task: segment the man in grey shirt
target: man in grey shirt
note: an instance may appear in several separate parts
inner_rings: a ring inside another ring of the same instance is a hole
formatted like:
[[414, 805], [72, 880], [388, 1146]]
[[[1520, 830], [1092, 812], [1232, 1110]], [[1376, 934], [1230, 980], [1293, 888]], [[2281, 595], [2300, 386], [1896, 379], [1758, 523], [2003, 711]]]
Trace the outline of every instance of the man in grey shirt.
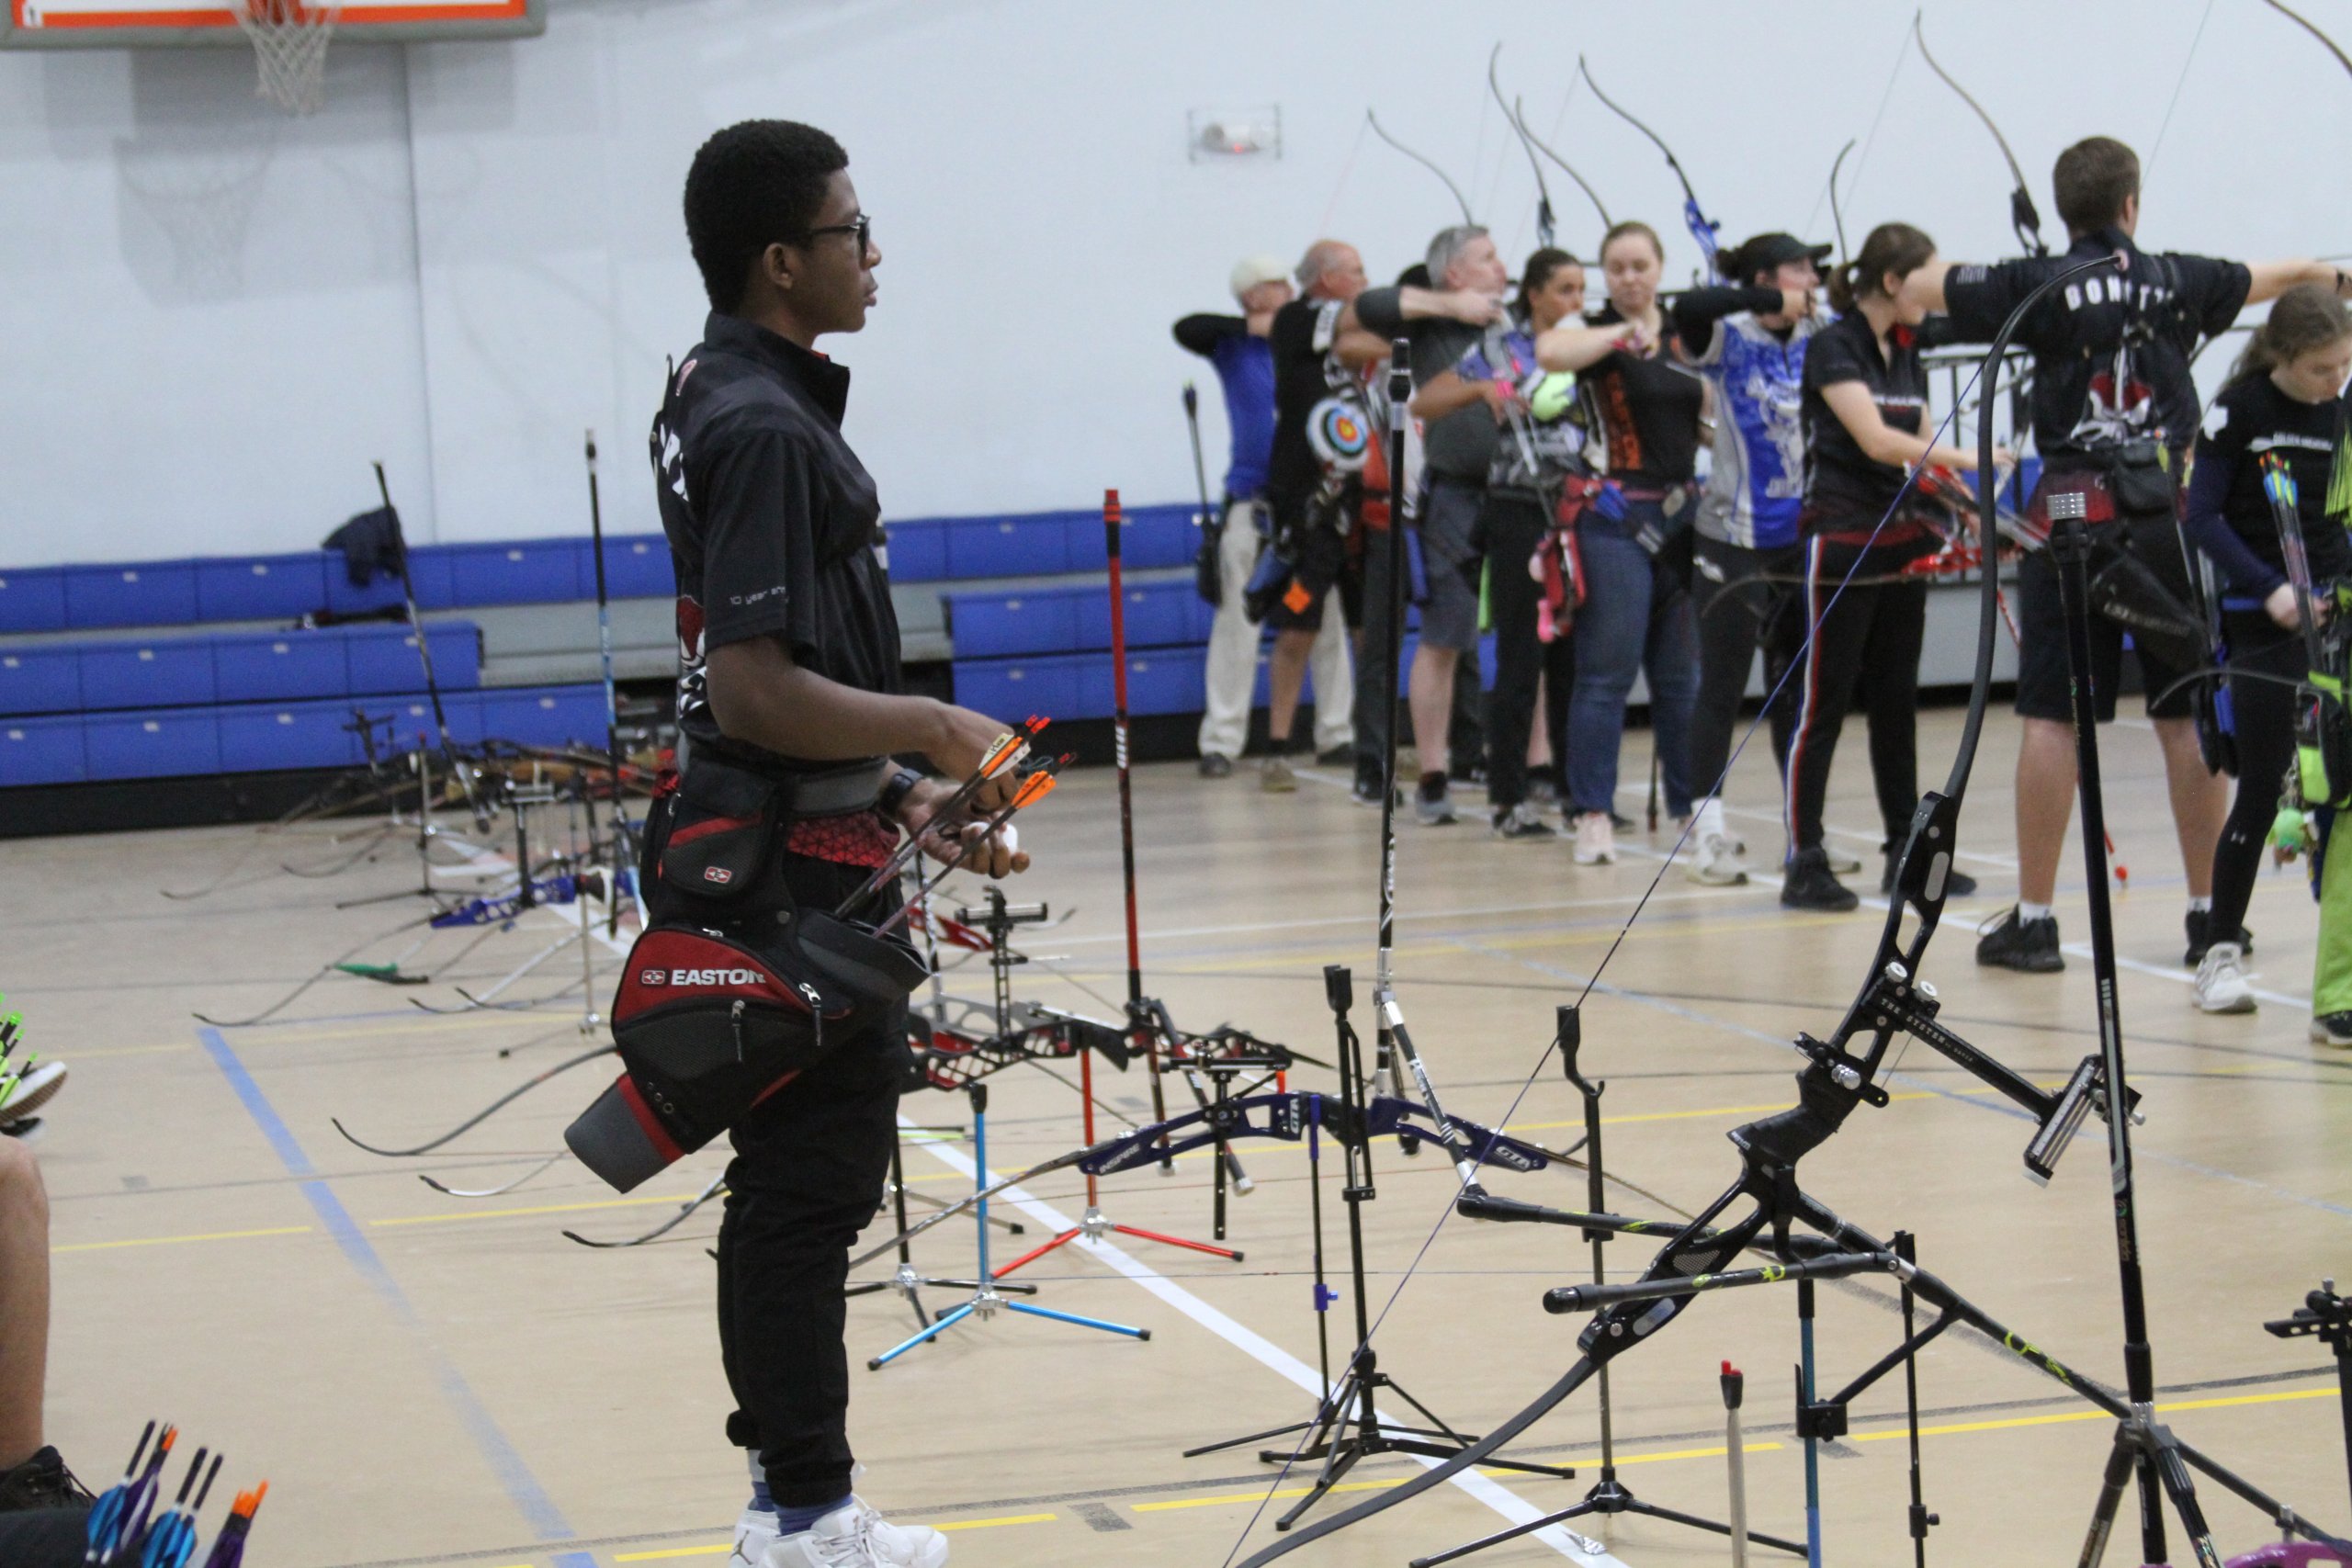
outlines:
[[[1447, 793], [1449, 734], [1458, 660], [1478, 647], [1479, 578], [1483, 562], [1475, 530], [1498, 437], [1496, 414], [1484, 400], [1430, 423], [1423, 432], [1424, 474], [1419, 508], [1426, 594], [1408, 690], [1421, 773], [1414, 805], [1419, 821], [1434, 827], [1457, 820]], [[1353, 302], [1356, 321], [1382, 338], [1407, 337], [1417, 386], [1453, 367], [1502, 317], [1508, 276], [1487, 231], [1471, 224], [1441, 230], [1429, 247], [1426, 266], [1437, 290], [1405, 286], [1367, 290]], [[1386, 587], [1375, 588], [1374, 560], [1367, 557], [1366, 652], [1385, 646]]]

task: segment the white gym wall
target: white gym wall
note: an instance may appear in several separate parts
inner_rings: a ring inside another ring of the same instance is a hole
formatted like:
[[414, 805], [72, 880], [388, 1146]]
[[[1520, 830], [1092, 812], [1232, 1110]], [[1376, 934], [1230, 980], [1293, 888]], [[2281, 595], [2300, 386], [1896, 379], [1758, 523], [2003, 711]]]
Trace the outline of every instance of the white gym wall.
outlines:
[[[1670, 175], [1653, 151], [1582, 92], [1558, 115], [1580, 49], [1611, 93], [1668, 135], [1731, 239], [1767, 226], [1830, 232], [1822, 190], [1838, 144], [1868, 132], [1911, 16], [1908, 2], [1781, 8], [1722, 4], [1056, 4], [1024, 0], [553, 0], [545, 38], [497, 45], [335, 46], [323, 114], [290, 121], [255, 99], [243, 50], [0, 54], [0, 565], [308, 547], [372, 496], [367, 459], [385, 457], [415, 538], [464, 541], [584, 530], [579, 435], [594, 425], [606, 450], [608, 527], [655, 527], [640, 448], [666, 355], [693, 344], [705, 309], [679, 220], [679, 184], [695, 146], [715, 127], [751, 115], [807, 118], [841, 137], [884, 252], [881, 305], [863, 338], [831, 343], [857, 375], [849, 427], [895, 516], [1087, 506], [1111, 483], [1138, 502], [1184, 499], [1193, 490], [1176, 388], [1204, 367], [1172, 347], [1166, 324], [1184, 310], [1221, 308], [1230, 263], [1250, 250], [1292, 256], [1321, 230], [1362, 243], [1376, 277], [1393, 276], [1453, 210], [1437, 181], [1361, 132], [1364, 107], [1453, 172], [1514, 260], [1532, 244], [1531, 176], [1485, 92], [1486, 51], [1504, 40], [1503, 81], [1621, 216], [1645, 216], [1667, 236], [1673, 277], [1694, 265]], [[2325, 197], [2352, 131], [2352, 80], [2286, 19], [2249, 0], [2218, 0], [2151, 173], [2146, 242], [2248, 256], [2352, 250], [2352, 228]], [[1930, 42], [2010, 134], [2057, 243], [2047, 171], [2057, 149], [2093, 131], [2122, 136], [2148, 159], [2206, 0], [2109, 0], [2056, 7], [2022, 0], [1941, 0], [1928, 14]], [[1850, 186], [1849, 236], [1889, 216], [1921, 222], [1957, 257], [2010, 254], [2006, 174], [1989, 137], [1912, 54]], [[1188, 109], [1281, 105], [1281, 160], [1187, 163]], [[1598, 223], [1566, 176], [1550, 173], [1566, 243], [1589, 252]], [[1224, 437], [1213, 391], [1203, 400], [1214, 480]], [[2318, 0], [2324, 23], [2352, 36], [2346, 6]]]

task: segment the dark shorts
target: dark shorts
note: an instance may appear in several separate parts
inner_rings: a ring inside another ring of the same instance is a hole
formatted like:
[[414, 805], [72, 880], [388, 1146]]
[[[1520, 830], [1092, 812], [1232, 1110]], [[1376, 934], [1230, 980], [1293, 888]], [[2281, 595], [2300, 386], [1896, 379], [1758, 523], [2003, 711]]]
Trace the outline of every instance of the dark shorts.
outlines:
[[1425, 496], [1419, 529], [1426, 582], [1419, 632], [1423, 643], [1461, 652], [1476, 649], [1479, 640], [1480, 577], [1484, 562], [1476, 527], [1485, 504], [1485, 489], [1436, 478]]
[[[1304, 525], [1286, 531], [1288, 577], [1269, 599], [1261, 624], [1275, 630], [1319, 631], [1329, 593], [1349, 577], [1347, 540], [1334, 529], [1324, 525]], [[1352, 626], [1360, 619], [1360, 608], [1349, 606], [1343, 592], [1343, 610]]]
[[[2018, 572], [2019, 664], [2015, 712], [2025, 717], [2069, 723], [2073, 720], [2067, 637], [2056, 569], [2046, 549], [2025, 555]], [[2114, 718], [2123, 629], [2114, 622], [2094, 614], [2088, 626], [2093, 699], [2098, 722]], [[2174, 685], [2186, 672], [2135, 646], [2149, 701], [2149, 716], [2157, 719], [2189, 718], [2192, 715], [2190, 689]]]

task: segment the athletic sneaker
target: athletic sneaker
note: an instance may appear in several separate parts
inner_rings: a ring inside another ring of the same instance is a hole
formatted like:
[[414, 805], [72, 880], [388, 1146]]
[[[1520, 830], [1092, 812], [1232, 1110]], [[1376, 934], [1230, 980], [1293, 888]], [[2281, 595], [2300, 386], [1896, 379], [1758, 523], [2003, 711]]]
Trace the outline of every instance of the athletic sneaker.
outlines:
[[766, 1548], [760, 1568], [943, 1568], [949, 1557], [948, 1540], [939, 1531], [924, 1527], [892, 1526], [854, 1495], [847, 1506], [823, 1517], [808, 1531], [778, 1538]]
[[[1977, 892], [1978, 885], [1974, 879], [1954, 867], [1947, 870], [1945, 884], [1945, 897], [1966, 897]], [[1885, 851], [1883, 868], [1879, 890], [1882, 895], [1891, 895], [1894, 889], [1894, 880], [1900, 859], [1900, 850]]]
[[1432, 796], [1424, 791], [1417, 789], [1414, 799], [1414, 809], [1417, 819], [1421, 825], [1433, 827], [1455, 824], [1458, 818], [1448, 794], [1442, 791]]
[[39, 1063], [19, 1077], [0, 1077], [0, 1127], [29, 1119], [62, 1089], [66, 1077], [65, 1064], [53, 1059]]
[[1837, 912], [1849, 911], [1859, 907], [1859, 897], [1837, 880], [1826, 851], [1818, 847], [1800, 852], [1786, 863], [1780, 900], [1783, 907]]
[[1699, 806], [1688, 839], [1691, 854], [1684, 865], [1687, 879], [1704, 886], [1740, 886], [1748, 880], [1741, 860], [1746, 845], [1728, 832], [1720, 799], [1711, 799]]
[[1354, 753], [1351, 746], [1339, 746], [1316, 753], [1315, 761], [1317, 766], [1328, 768], [1345, 766], [1351, 762]]
[[2216, 942], [2211, 945], [2198, 969], [2194, 987], [2195, 1003], [2202, 1012], [2220, 1014], [2245, 1013], [2256, 1010], [2256, 1003], [2243, 966], [2243, 950], [2234, 942]]
[[[2200, 965], [2211, 944], [2210, 930], [2211, 910], [2192, 908], [2185, 912], [2184, 926], [2188, 943], [2183, 961], [2184, 967], [2195, 968]], [[2241, 926], [2235, 941], [2243, 955], [2251, 954], [2253, 945], [2251, 931]]]
[[1197, 764], [1199, 775], [1205, 778], [1219, 779], [1229, 776], [1235, 768], [1233, 759], [1223, 754], [1215, 752], [1207, 752], [1201, 756]]
[[1377, 808], [1382, 803], [1383, 786], [1382, 771], [1377, 767], [1359, 764], [1351, 792], [1351, 798], [1358, 805]]
[[1575, 818], [1574, 864], [1588, 865], [1614, 863], [1614, 834], [1611, 814], [1596, 810], [1583, 812]]
[[1557, 837], [1556, 831], [1545, 822], [1533, 803], [1524, 802], [1494, 813], [1492, 818], [1492, 832], [1496, 838], [1517, 840], [1549, 840]]
[[1540, 806], [1557, 806], [1564, 796], [1565, 790], [1557, 779], [1547, 772], [1534, 771], [1530, 773], [1527, 783], [1527, 799]]
[[1982, 927], [1975, 959], [1980, 965], [2002, 967], [2026, 973], [2052, 973], [2063, 971], [2066, 964], [2059, 951], [2059, 934], [2054, 914], [2029, 921], [2021, 920], [2015, 906], [1989, 930]]
[[0, 1513], [25, 1510], [86, 1506], [96, 1500], [66, 1466], [55, 1447], [43, 1447], [14, 1468], [0, 1472]]
[[1265, 758], [1261, 769], [1260, 786], [1262, 793], [1274, 794], [1295, 793], [1297, 786], [1295, 777], [1286, 762], [1280, 756]]
[[2340, 1047], [2352, 1047], [2352, 1011], [2340, 1011], [2313, 1017], [2310, 1023], [2309, 1037], [2312, 1042]]
[[740, 1516], [735, 1530], [733, 1548], [727, 1568], [760, 1568], [768, 1549], [777, 1539], [777, 1516], [770, 1509], [749, 1505]]

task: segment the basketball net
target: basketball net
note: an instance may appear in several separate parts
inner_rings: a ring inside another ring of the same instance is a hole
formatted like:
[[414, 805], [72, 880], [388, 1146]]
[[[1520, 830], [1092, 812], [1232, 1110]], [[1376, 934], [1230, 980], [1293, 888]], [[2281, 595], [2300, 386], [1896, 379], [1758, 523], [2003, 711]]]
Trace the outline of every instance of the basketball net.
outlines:
[[313, 5], [301, 0], [232, 0], [232, 10], [238, 24], [255, 47], [258, 71], [257, 95], [290, 114], [311, 114], [322, 107], [324, 54], [343, 7], [341, 0]]

